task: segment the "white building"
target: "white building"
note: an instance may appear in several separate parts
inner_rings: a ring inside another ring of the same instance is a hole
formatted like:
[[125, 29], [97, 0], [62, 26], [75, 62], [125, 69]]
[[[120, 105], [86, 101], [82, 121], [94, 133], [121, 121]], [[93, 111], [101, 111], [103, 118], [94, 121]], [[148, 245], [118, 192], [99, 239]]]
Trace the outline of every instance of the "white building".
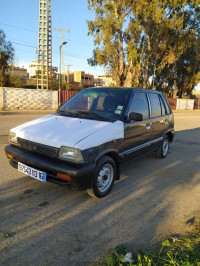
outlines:
[[116, 83], [112, 76], [106, 75], [96, 75], [94, 78], [94, 82], [95, 86], [102, 86], [109, 87], [116, 86]]
[[[32, 78], [36, 78], [38, 66], [38, 62], [36, 61], [32, 61], [29, 67], [29, 77]], [[55, 73], [56, 75], [58, 71], [58, 67], [53, 66], [52, 69], [52, 71], [53, 77]]]

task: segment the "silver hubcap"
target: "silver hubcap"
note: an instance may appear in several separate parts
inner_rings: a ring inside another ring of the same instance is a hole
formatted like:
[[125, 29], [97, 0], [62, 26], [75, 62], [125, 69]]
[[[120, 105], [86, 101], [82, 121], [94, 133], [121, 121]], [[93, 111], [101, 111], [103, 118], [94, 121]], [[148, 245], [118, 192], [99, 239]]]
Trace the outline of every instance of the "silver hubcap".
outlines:
[[164, 143], [163, 141], [163, 156], [166, 156], [168, 152], [169, 147], [169, 143], [168, 139], [165, 139]]
[[98, 189], [100, 192], [104, 192], [108, 189], [111, 184], [113, 180], [114, 172], [113, 168], [111, 164], [105, 164], [101, 169], [99, 172], [97, 181], [97, 185]]

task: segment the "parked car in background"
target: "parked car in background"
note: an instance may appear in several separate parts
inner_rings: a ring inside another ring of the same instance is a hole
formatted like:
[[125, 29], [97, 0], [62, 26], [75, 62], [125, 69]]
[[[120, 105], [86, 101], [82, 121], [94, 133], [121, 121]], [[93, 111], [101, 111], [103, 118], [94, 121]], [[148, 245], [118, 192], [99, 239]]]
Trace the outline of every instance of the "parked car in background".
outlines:
[[120, 166], [129, 161], [137, 158], [149, 152], [156, 151], [157, 157], [164, 158], [168, 155], [169, 145], [173, 140], [175, 134], [174, 127], [174, 117], [169, 105], [165, 98], [161, 92], [142, 89], [131, 88], [105, 88], [101, 87], [84, 89], [69, 100], [54, 113], [37, 119], [11, 129], [9, 135], [10, 145], [6, 146], [5, 150], [10, 163], [14, 167], [23, 173], [43, 182], [49, 181], [61, 184], [70, 184], [76, 181], [84, 187], [90, 195], [100, 198], [106, 196], [112, 188], [115, 180], [120, 180]]

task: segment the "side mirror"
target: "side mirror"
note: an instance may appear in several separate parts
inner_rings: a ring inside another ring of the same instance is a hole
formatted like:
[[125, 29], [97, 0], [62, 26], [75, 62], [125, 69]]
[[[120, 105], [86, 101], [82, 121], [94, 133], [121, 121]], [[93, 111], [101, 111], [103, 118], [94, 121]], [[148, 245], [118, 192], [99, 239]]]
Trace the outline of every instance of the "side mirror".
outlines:
[[127, 123], [129, 123], [131, 121], [142, 121], [143, 119], [143, 115], [139, 113], [131, 112], [128, 117], [127, 119]]

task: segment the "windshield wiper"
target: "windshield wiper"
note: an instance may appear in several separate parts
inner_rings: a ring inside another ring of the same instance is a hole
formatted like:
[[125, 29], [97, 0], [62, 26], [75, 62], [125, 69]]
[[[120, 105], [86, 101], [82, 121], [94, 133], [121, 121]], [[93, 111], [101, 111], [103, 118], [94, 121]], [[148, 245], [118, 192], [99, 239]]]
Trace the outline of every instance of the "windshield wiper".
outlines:
[[93, 116], [94, 115], [96, 117], [101, 119], [102, 120], [106, 121], [107, 119], [104, 117], [94, 112], [87, 111], [83, 110], [78, 110], [74, 112], [81, 114], [92, 115]]
[[58, 108], [57, 112], [59, 112], [71, 115], [75, 117], [77, 117], [77, 114], [73, 112], [66, 110], [59, 110]]

